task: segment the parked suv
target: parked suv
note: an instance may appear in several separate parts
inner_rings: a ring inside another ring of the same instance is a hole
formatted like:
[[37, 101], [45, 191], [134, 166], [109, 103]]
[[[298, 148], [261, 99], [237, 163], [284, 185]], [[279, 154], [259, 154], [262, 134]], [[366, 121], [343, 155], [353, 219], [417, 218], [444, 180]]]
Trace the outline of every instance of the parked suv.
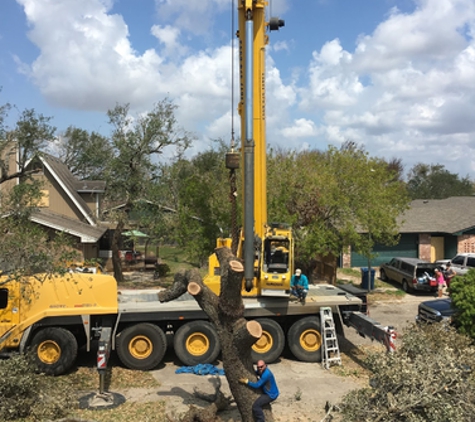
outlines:
[[439, 299], [427, 301], [423, 302], [418, 305], [418, 314], [416, 317], [416, 323], [429, 323], [445, 321], [452, 323], [453, 318], [457, 311], [452, 305], [452, 302], [450, 298], [442, 298], [444, 299]]
[[434, 275], [434, 270], [439, 266], [435, 263], [431, 263], [417, 258], [394, 258], [389, 262], [380, 266], [380, 277], [382, 281], [390, 280], [394, 281], [402, 285], [402, 289], [406, 292], [413, 290], [424, 291], [437, 291], [437, 286]]
[[471, 253], [460, 253], [450, 260], [439, 260], [435, 263], [439, 265], [444, 264], [448, 264], [446, 263], [451, 262], [451, 266], [457, 275], [465, 275], [470, 268], [475, 268], [475, 254]]

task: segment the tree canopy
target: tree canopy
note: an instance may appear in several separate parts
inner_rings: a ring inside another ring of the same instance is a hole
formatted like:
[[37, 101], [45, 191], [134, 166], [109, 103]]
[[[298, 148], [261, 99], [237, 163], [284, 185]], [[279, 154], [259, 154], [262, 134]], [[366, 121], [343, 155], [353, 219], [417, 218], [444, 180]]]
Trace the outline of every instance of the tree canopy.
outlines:
[[462, 178], [457, 174], [451, 173], [441, 164], [432, 165], [417, 163], [410, 171], [408, 176], [407, 187], [411, 199], [445, 199], [452, 196], [469, 196], [474, 194], [475, 190], [473, 182], [467, 177]]
[[90, 133], [85, 130], [70, 126], [59, 139], [58, 158], [68, 167], [72, 174], [82, 180], [101, 180], [105, 175], [105, 171], [108, 162], [112, 157], [112, 148], [108, 138], [95, 132]]
[[177, 212], [174, 229], [176, 242], [186, 251], [190, 259], [199, 264], [204, 264], [216, 245], [216, 238], [230, 232], [231, 218], [229, 195], [228, 171], [225, 167], [225, 160], [226, 146], [219, 140], [214, 143], [214, 148], [200, 153], [190, 159], [181, 159], [172, 164], [163, 166], [159, 183], [161, 187], [162, 198], [167, 198]]
[[338, 256], [342, 249], [350, 245], [359, 253], [369, 256], [375, 242], [389, 244], [396, 241], [398, 233], [396, 219], [408, 206], [408, 198], [403, 183], [399, 181], [397, 174], [384, 160], [370, 157], [364, 150], [353, 144], [346, 144], [341, 150], [331, 147], [326, 151], [307, 151], [299, 153], [280, 150], [270, 152], [268, 161], [269, 221], [286, 221], [292, 224], [296, 239], [296, 250], [299, 260], [307, 261], [317, 254]]
[[[119, 256], [119, 242], [122, 231], [129, 220], [130, 212], [140, 204], [149, 203], [155, 203], [158, 211], [160, 203], [152, 194], [158, 191], [153, 187], [159, 172], [159, 158], [168, 147], [172, 158], [174, 154], [179, 157], [188, 147], [191, 141], [190, 135], [178, 126], [174, 114], [176, 107], [166, 99], [155, 105], [153, 109], [144, 115], [133, 117], [129, 113], [129, 105], [118, 105], [108, 112], [109, 121], [112, 126], [112, 132], [110, 140], [112, 157], [108, 162], [104, 170], [104, 178], [106, 182], [106, 199], [109, 206], [108, 218], [117, 222], [112, 243], [114, 273], [117, 280], [121, 282], [123, 278]], [[137, 219], [134, 223], [139, 227], [141, 226], [140, 213], [135, 213]], [[147, 224], [155, 224], [154, 220], [147, 213]], [[157, 212], [155, 217], [159, 218], [161, 214]]]

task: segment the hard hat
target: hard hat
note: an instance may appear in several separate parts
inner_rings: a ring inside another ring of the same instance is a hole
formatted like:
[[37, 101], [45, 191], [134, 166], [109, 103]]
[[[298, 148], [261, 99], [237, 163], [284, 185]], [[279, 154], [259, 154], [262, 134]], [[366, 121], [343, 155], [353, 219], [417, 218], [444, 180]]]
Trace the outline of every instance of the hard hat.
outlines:
[[298, 276], [300, 276], [302, 272], [300, 269], [296, 269], [295, 274]]

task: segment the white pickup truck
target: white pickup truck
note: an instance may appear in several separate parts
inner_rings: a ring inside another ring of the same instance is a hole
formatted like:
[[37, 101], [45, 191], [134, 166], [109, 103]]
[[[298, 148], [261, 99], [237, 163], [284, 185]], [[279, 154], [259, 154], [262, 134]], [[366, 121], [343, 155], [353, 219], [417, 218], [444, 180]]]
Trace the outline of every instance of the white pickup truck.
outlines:
[[457, 275], [465, 275], [470, 268], [475, 268], [475, 253], [459, 253], [455, 257], [451, 259], [441, 260], [436, 261], [436, 264], [441, 265], [446, 265], [449, 261], [451, 264], [451, 266]]

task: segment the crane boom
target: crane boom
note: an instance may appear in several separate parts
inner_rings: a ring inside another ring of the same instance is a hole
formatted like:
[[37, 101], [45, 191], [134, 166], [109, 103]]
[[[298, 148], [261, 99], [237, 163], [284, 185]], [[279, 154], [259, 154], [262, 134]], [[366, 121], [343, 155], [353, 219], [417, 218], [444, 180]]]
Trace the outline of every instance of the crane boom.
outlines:
[[[283, 224], [267, 223], [267, 178], [266, 155], [265, 48], [269, 41], [267, 31], [278, 29], [284, 25], [283, 21], [272, 17], [268, 23], [265, 18], [267, 0], [238, 0], [238, 27], [240, 74], [240, 99], [238, 110], [241, 120], [241, 163], [243, 182], [243, 208], [244, 212], [243, 225], [236, 255], [243, 259], [245, 268], [243, 291], [243, 296], [287, 296], [289, 291], [291, 274], [293, 270], [293, 250], [292, 235], [289, 226]], [[215, 291], [219, 291], [219, 264], [214, 254], [209, 261], [209, 274], [204, 281]], [[230, 246], [230, 239], [218, 239], [217, 246]]]

